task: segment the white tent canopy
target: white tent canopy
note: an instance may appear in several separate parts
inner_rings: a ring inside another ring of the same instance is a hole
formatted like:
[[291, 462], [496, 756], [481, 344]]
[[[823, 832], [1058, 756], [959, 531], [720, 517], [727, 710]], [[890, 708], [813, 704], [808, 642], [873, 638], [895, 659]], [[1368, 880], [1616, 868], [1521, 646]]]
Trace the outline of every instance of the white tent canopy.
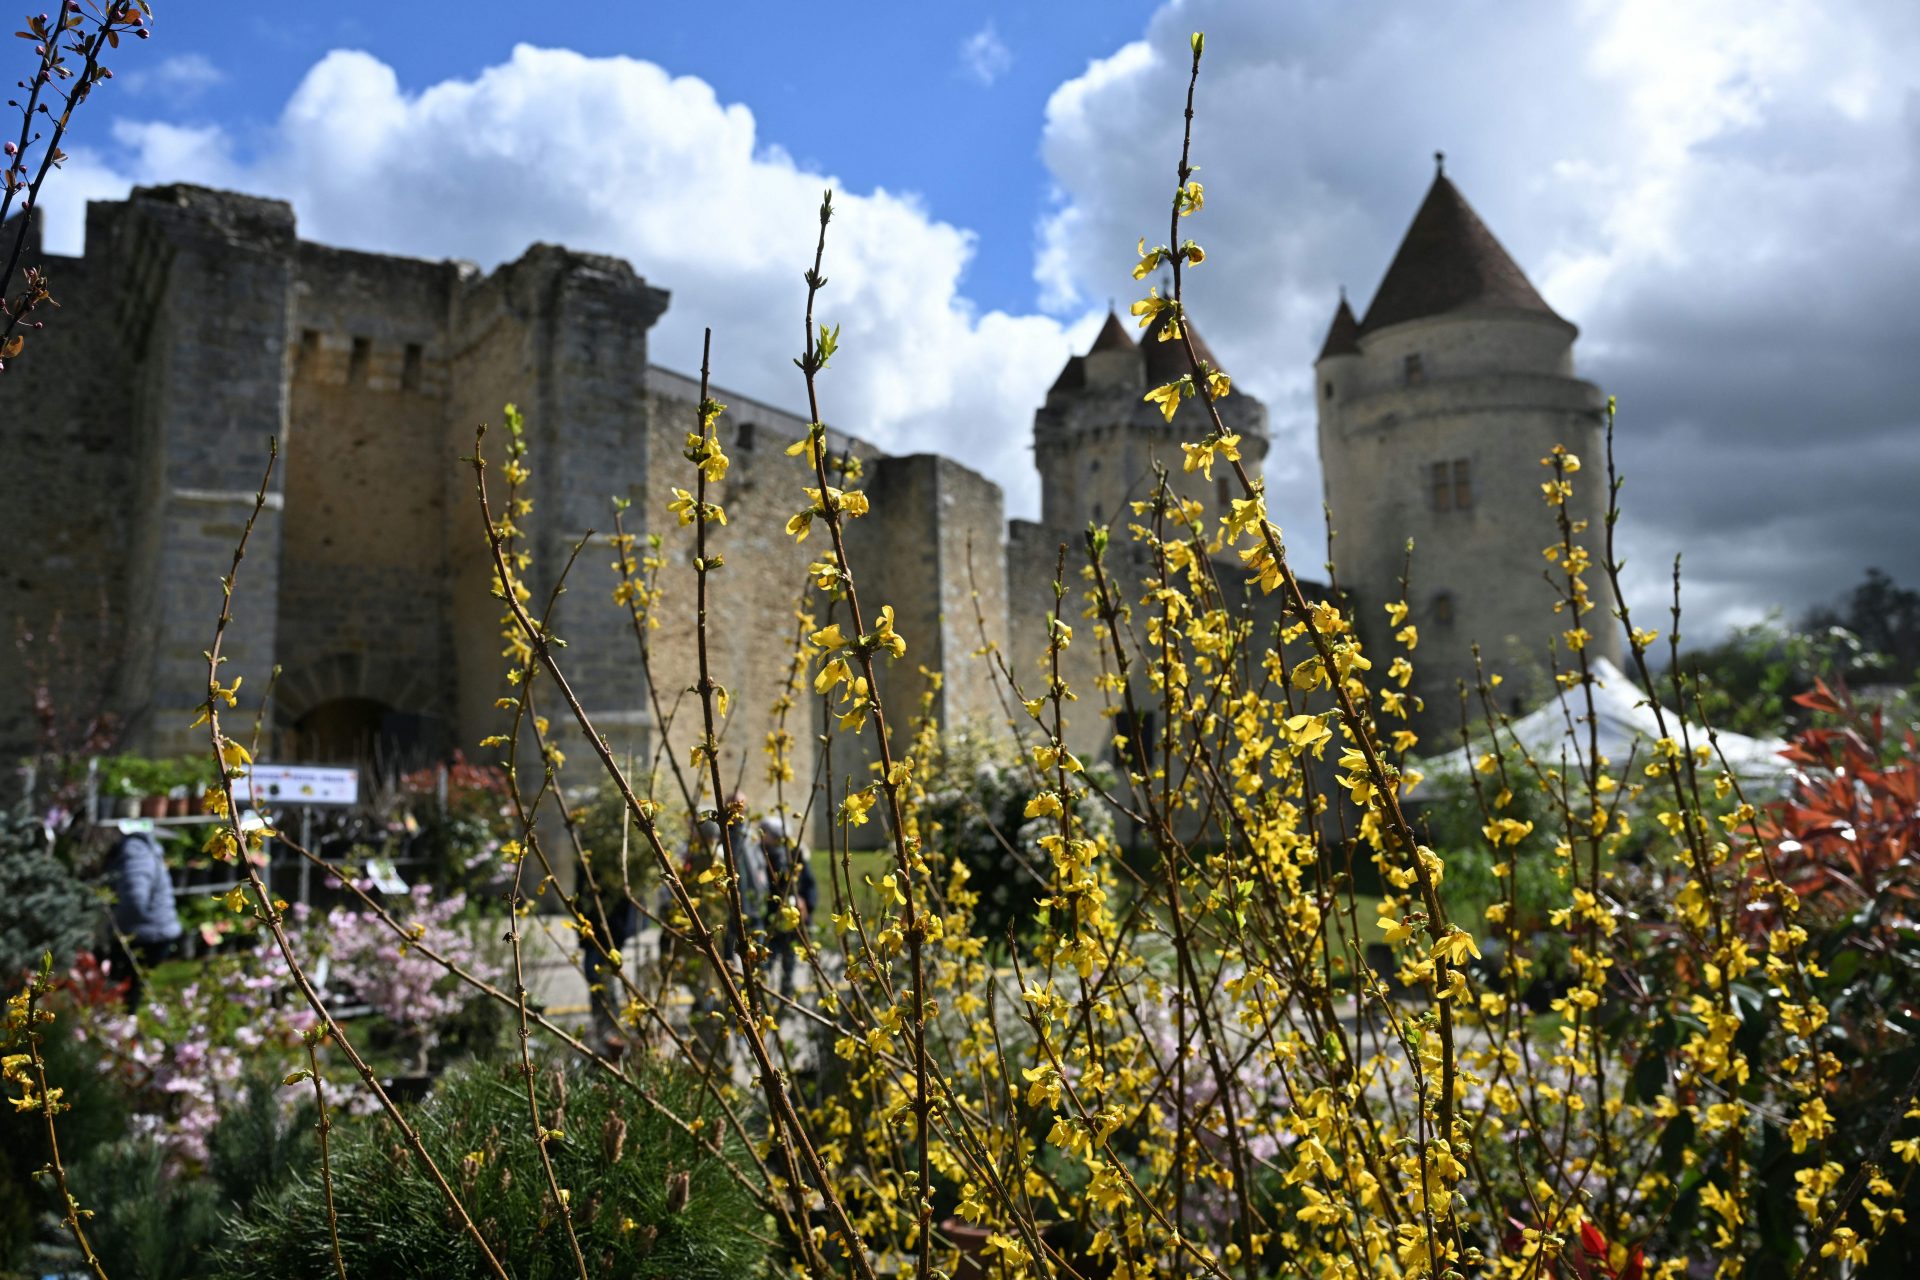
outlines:
[[[1616, 770], [1625, 767], [1631, 754], [1636, 768], [1653, 758], [1653, 745], [1661, 736], [1655, 712], [1638, 684], [1604, 657], [1593, 661], [1593, 702], [1598, 751]], [[1498, 741], [1503, 750], [1517, 744], [1545, 767], [1586, 757], [1591, 740], [1584, 693], [1577, 685], [1501, 729]], [[1760, 739], [1721, 730], [1717, 736], [1717, 751], [1740, 778], [1757, 781], [1778, 779], [1790, 768], [1779, 756], [1788, 744], [1778, 739]], [[1455, 775], [1470, 767], [1488, 745], [1483, 742], [1420, 762], [1416, 767], [1431, 777]], [[1709, 743], [1706, 728], [1688, 721], [1684, 741], [1695, 748]], [[1668, 708], [1663, 711], [1668, 734], [1680, 744], [1682, 719]], [[1717, 756], [1708, 767], [1719, 768]]]

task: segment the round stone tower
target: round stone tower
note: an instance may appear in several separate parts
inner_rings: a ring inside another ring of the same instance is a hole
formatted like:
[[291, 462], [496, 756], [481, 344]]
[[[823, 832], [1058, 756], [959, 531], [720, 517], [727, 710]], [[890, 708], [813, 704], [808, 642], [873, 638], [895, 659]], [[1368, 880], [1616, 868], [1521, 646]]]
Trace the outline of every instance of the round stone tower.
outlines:
[[[1175, 493], [1205, 503], [1210, 517], [1223, 513], [1228, 496], [1238, 496], [1228, 468], [1216, 464], [1212, 480], [1197, 472], [1185, 473], [1181, 442], [1197, 440], [1205, 433], [1205, 412], [1197, 398], [1185, 400], [1175, 420], [1168, 424], [1158, 408], [1143, 399], [1145, 392], [1189, 372], [1183, 343], [1158, 341], [1160, 318], [1145, 329], [1137, 345], [1118, 316], [1110, 313], [1087, 355], [1071, 357], [1035, 416], [1034, 450], [1041, 481], [1042, 525], [1076, 533], [1090, 522], [1110, 522], [1124, 530], [1131, 502], [1146, 498], [1153, 488], [1153, 463], [1165, 465]], [[1241, 436], [1239, 448], [1244, 467], [1257, 478], [1268, 449], [1266, 407], [1250, 396], [1236, 390], [1218, 404], [1225, 427]], [[1211, 365], [1220, 365], [1188, 320], [1199, 357]]]
[[1601, 392], [1573, 374], [1572, 348], [1578, 329], [1550, 308], [1441, 169], [1361, 321], [1342, 298], [1315, 367], [1319, 444], [1340, 586], [1354, 596], [1363, 634], [1376, 661], [1398, 651], [1384, 605], [1398, 599], [1409, 539], [1414, 543], [1407, 603], [1419, 636], [1412, 689], [1425, 706], [1413, 719], [1427, 752], [1453, 743], [1459, 726], [1458, 680], [1472, 680], [1471, 646], [1478, 643], [1489, 670], [1505, 677], [1499, 693], [1506, 711], [1536, 701], [1548, 687], [1549, 648], [1573, 622], [1552, 610], [1556, 592], [1543, 578], [1543, 548], [1559, 540], [1555, 518], [1539, 487], [1551, 474], [1539, 461], [1558, 443], [1582, 458], [1569, 515], [1588, 524], [1583, 538], [1595, 565], [1586, 576], [1596, 607], [1586, 618], [1590, 654], [1619, 660], [1620, 638], [1601, 570], [1606, 505]]

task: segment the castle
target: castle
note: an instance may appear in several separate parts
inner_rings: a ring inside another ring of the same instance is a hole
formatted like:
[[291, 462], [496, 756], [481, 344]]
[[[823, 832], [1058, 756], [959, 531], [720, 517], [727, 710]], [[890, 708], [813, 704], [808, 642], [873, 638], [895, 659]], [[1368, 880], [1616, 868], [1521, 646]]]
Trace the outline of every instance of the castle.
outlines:
[[[532, 589], [543, 598], [576, 541], [595, 530], [554, 609], [571, 681], [603, 734], [643, 758], [664, 745], [684, 760], [693, 726], [692, 555], [666, 505], [691, 474], [681, 449], [696, 416], [697, 385], [647, 361], [648, 332], [669, 298], [616, 259], [540, 244], [495, 271], [330, 248], [300, 240], [287, 203], [188, 186], [164, 186], [88, 207], [86, 257], [44, 260], [62, 309], [0, 385], [11, 490], [0, 516], [8, 556], [0, 623], [41, 643], [60, 617], [62, 698], [96, 696], [124, 720], [129, 746], [155, 753], [201, 749], [187, 728], [206, 692], [206, 658], [230, 560], [275, 440], [280, 454], [242, 569], [222, 670], [256, 694], [280, 668], [267, 725], [279, 759], [410, 761], [467, 748], [498, 728], [502, 642], [468, 456], [475, 427], [514, 401], [526, 415], [532, 472]], [[1457, 718], [1452, 695], [1476, 639], [1499, 670], [1516, 643], [1534, 661], [1565, 622], [1552, 616], [1538, 549], [1555, 537], [1537, 460], [1556, 442], [1597, 459], [1601, 396], [1571, 372], [1574, 327], [1550, 310], [1443, 173], [1438, 175], [1363, 320], [1341, 302], [1315, 367], [1320, 444], [1343, 590], [1374, 647], [1390, 642], [1381, 602], [1396, 599], [1410, 536], [1425, 732]], [[1006, 521], [999, 487], [954, 459], [890, 455], [836, 430], [829, 443], [862, 459], [872, 512], [848, 527], [864, 600], [891, 603], [912, 648], [887, 675], [889, 705], [904, 709], [924, 696], [944, 724], [1005, 718], [978, 651], [992, 645], [1037, 689], [1060, 546], [1067, 543], [1069, 591], [1088, 521], [1124, 524], [1161, 463], [1178, 491], [1219, 514], [1228, 488], [1180, 468], [1194, 409], [1170, 426], [1143, 393], [1182, 372], [1177, 349], [1109, 318], [1088, 352], [1070, 359], [1034, 417], [1042, 518]], [[798, 546], [782, 530], [807, 480], [784, 449], [807, 429], [796, 415], [719, 389], [730, 470], [717, 496], [729, 512], [710, 615], [713, 670], [734, 700], [721, 766], [759, 801], [762, 744], [773, 727], [814, 545]], [[663, 537], [668, 597], [650, 639], [656, 687], [645, 687], [630, 618], [612, 605], [611, 498], [629, 498], [628, 532]], [[1093, 757], [1107, 749], [1091, 629], [1082, 629], [1067, 677], [1082, 694], [1068, 737]], [[10, 646], [0, 687], [0, 752], [25, 752], [34, 733], [27, 674]], [[1220, 405], [1253, 474], [1269, 449], [1266, 408], [1238, 392]], [[1220, 570], [1248, 609], [1269, 622], [1277, 613], [1224, 558]], [[787, 722], [806, 757], [822, 711], [804, 697]], [[1123, 583], [1145, 577], [1147, 565], [1117, 531], [1112, 556]], [[1600, 494], [1575, 513], [1600, 528]], [[1614, 628], [1594, 625], [1601, 652]]]

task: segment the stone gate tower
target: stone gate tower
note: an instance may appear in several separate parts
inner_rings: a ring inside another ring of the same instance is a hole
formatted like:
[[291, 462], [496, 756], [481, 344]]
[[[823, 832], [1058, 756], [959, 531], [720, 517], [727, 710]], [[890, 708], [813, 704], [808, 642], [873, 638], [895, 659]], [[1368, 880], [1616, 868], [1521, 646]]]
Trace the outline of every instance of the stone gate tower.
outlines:
[[[1046, 651], [1049, 616], [1057, 605], [1051, 586], [1063, 563], [1068, 577], [1064, 615], [1077, 624], [1081, 615], [1079, 569], [1087, 563], [1083, 539], [1089, 524], [1107, 525], [1113, 533], [1106, 564], [1120, 595], [1135, 601], [1152, 568], [1145, 545], [1130, 538], [1131, 504], [1151, 496], [1157, 466], [1166, 468], [1172, 492], [1203, 504], [1210, 529], [1239, 490], [1224, 465], [1216, 464], [1213, 478], [1185, 471], [1181, 443], [1204, 435], [1204, 408], [1189, 399], [1172, 424], [1144, 394], [1190, 372], [1183, 343], [1158, 340], [1162, 317], [1145, 327], [1137, 344], [1120, 318], [1110, 313], [1088, 352], [1070, 357], [1034, 417], [1034, 454], [1041, 481], [1041, 521], [1010, 521], [1007, 546], [1008, 631], [1016, 654], [1029, 661]], [[1101, 665], [1101, 647], [1087, 627], [1062, 656], [1061, 673], [1082, 700], [1068, 716], [1067, 744], [1090, 759], [1106, 753], [1114, 730], [1101, 719], [1095, 688]], [[1266, 407], [1238, 389], [1217, 404], [1224, 425], [1240, 437], [1240, 457], [1251, 475], [1260, 476], [1269, 447]], [[1260, 597], [1237, 557], [1227, 554], [1217, 562], [1217, 576], [1232, 601], [1268, 635], [1277, 616], [1278, 596]], [[1187, 320], [1199, 358], [1218, 368], [1219, 362]]]
[[[1168, 468], [1171, 488], [1183, 497], [1204, 502], [1211, 517], [1224, 511], [1231, 480], [1216, 466], [1213, 479], [1184, 471], [1180, 441], [1200, 438], [1203, 410], [1197, 400], [1188, 400], [1177, 423], [1166, 423], [1160, 410], [1143, 398], [1146, 392], [1190, 372], [1183, 343], [1158, 341], [1162, 318], [1155, 318], [1136, 345], [1120, 318], [1111, 311], [1087, 355], [1070, 358], [1035, 417], [1034, 458], [1041, 477], [1042, 523], [1050, 528], [1079, 531], [1090, 522], [1126, 527], [1128, 503], [1146, 498], [1153, 488], [1155, 463]], [[1251, 397], [1237, 392], [1218, 403], [1225, 427], [1241, 436], [1240, 453], [1249, 473], [1258, 477], [1269, 447], [1265, 406]], [[1198, 357], [1216, 367], [1220, 364], [1188, 320]]]
[[1452, 741], [1459, 724], [1457, 681], [1471, 677], [1471, 645], [1479, 644], [1489, 670], [1502, 673], [1505, 710], [1535, 700], [1544, 690], [1549, 646], [1571, 622], [1553, 611], [1554, 591], [1542, 578], [1542, 548], [1557, 540], [1555, 519], [1539, 488], [1548, 475], [1538, 461], [1560, 443], [1587, 462], [1568, 513], [1589, 523], [1585, 540], [1597, 567], [1587, 576], [1598, 608], [1586, 618], [1593, 653], [1618, 661], [1620, 641], [1599, 564], [1605, 507], [1601, 391], [1575, 376], [1571, 350], [1578, 330], [1549, 307], [1441, 169], [1361, 321], [1342, 298], [1315, 366], [1319, 445], [1341, 587], [1355, 596], [1361, 629], [1373, 653], [1394, 652], [1383, 603], [1398, 600], [1409, 538], [1414, 544], [1407, 602], [1419, 633], [1413, 689], [1426, 706], [1414, 721], [1428, 750]]

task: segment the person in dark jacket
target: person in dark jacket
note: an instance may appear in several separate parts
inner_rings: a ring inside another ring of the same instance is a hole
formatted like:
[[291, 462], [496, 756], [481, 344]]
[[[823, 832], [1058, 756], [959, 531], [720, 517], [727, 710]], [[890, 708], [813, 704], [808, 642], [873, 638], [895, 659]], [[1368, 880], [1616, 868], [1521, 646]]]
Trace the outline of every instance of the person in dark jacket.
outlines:
[[105, 865], [115, 899], [112, 914], [115, 942], [113, 953], [129, 974], [128, 1009], [137, 1009], [142, 999], [146, 971], [172, 957], [184, 932], [175, 907], [173, 886], [161, 846], [151, 832], [135, 831], [124, 834], [111, 848]]
[[768, 908], [769, 946], [781, 996], [792, 999], [800, 938], [808, 931], [810, 920], [817, 903], [817, 886], [805, 849], [800, 844], [789, 840], [785, 820], [777, 813], [764, 816], [759, 825], [759, 839], [768, 874], [770, 888]]
[[[746, 813], [745, 796], [736, 792], [730, 799], [726, 838], [738, 884], [738, 890], [747, 937], [752, 937], [763, 928], [770, 892], [769, 868], [764, 850], [754, 834]], [[739, 940], [737, 932], [730, 930], [730, 951], [738, 952]]]
[[577, 909], [589, 924], [580, 933], [582, 965], [594, 1027], [604, 1046], [612, 1051], [622, 1037], [618, 1013], [626, 1004], [626, 992], [618, 976], [625, 959], [617, 960], [637, 932], [640, 917], [616, 858], [607, 854], [592, 856], [578, 868]]

